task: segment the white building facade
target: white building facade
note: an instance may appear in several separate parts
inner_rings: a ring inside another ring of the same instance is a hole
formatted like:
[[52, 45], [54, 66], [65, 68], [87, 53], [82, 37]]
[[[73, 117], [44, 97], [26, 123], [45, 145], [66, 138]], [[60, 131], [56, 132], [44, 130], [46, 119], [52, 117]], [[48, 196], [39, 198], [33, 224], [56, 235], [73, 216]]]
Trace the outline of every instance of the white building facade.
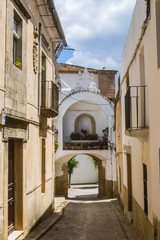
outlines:
[[159, 186], [160, 182], [160, 142], [159, 129], [160, 117], [158, 105], [159, 100], [160, 76], [160, 27], [160, 1], [156, 0], [151, 1], [137, 0], [130, 27], [126, 41], [122, 57], [122, 62], [120, 76], [120, 80], [119, 99], [117, 105], [117, 113], [116, 117], [117, 121], [116, 137], [118, 184], [118, 193], [121, 201], [124, 207], [124, 211], [138, 229], [142, 232], [146, 239], [150, 240], [155, 239], [160, 239], [160, 206], [159, 204], [160, 190]]
[[[69, 160], [73, 157], [79, 155], [87, 155], [92, 157], [98, 161], [98, 171], [99, 191], [99, 195], [105, 195], [109, 197], [114, 196], [116, 189], [116, 167], [115, 156], [113, 146], [115, 144], [114, 129], [114, 106], [113, 102], [103, 95], [102, 96], [99, 87], [99, 80], [98, 69], [96, 74], [93, 70], [89, 70], [75, 66], [70, 66], [66, 65], [67, 71], [63, 72], [62, 68], [59, 65], [59, 73], [62, 83], [60, 95], [59, 115], [56, 120], [55, 125], [58, 132], [57, 141], [58, 139], [59, 147], [56, 153], [55, 160], [56, 170], [55, 174], [56, 184], [56, 191], [57, 195], [67, 195], [67, 165]], [[112, 75], [115, 76], [116, 71], [113, 71]], [[83, 130], [87, 133], [84, 136]], [[84, 171], [89, 171], [86, 167]], [[67, 151], [65, 147], [69, 147]], [[106, 77], [106, 82], [109, 81]]]

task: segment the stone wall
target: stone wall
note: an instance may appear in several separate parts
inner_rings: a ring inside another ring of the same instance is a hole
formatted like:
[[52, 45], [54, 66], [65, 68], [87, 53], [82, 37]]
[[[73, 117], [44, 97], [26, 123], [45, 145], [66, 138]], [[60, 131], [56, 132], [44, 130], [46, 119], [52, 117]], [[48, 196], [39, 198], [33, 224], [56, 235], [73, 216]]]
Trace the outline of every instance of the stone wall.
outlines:
[[63, 174], [62, 176], [57, 176], [55, 179], [55, 194], [56, 196], [60, 196], [67, 197], [68, 195], [68, 163], [67, 163], [65, 164], [64, 164], [62, 168]]
[[98, 73], [98, 81], [99, 87], [101, 94], [110, 99], [114, 99], [115, 97], [115, 75], [116, 71], [111, 71], [99, 70]]
[[160, 233], [158, 227], [160, 227], [160, 222], [159, 224], [157, 221], [157, 236], [154, 237], [154, 230], [152, 225], [142, 209], [133, 197], [132, 201], [133, 207], [133, 222], [137, 229], [142, 233], [146, 240], [156, 240], [160, 239]]

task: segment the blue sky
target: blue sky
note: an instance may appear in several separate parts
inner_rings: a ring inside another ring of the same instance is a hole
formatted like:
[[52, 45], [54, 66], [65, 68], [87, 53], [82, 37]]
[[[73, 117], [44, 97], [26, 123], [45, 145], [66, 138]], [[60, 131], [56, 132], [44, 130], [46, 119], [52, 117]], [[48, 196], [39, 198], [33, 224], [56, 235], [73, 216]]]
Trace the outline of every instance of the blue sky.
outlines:
[[68, 51], [64, 50], [58, 60], [60, 62], [72, 64], [81, 66], [94, 68], [101, 69], [104, 67], [107, 69], [114, 69], [119, 70], [121, 61], [121, 57], [126, 37], [130, 23], [136, 0], [66, 0], [54, 0], [59, 17], [66, 37], [67, 42], [69, 47], [70, 47], [76, 50], [72, 51]]

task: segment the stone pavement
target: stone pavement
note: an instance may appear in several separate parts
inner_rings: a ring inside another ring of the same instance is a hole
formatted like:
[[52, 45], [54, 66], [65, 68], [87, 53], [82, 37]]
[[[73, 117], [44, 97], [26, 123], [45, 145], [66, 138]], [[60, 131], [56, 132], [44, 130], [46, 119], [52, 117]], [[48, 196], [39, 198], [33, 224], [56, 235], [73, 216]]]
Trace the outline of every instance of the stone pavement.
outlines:
[[117, 201], [118, 200], [113, 200], [81, 201], [77, 201], [69, 200], [65, 208], [64, 209], [64, 213], [60, 220], [51, 227], [38, 239], [43, 240], [143, 240], [143, 238], [138, 234], [133, 225], [128, 222], [121, 209]]

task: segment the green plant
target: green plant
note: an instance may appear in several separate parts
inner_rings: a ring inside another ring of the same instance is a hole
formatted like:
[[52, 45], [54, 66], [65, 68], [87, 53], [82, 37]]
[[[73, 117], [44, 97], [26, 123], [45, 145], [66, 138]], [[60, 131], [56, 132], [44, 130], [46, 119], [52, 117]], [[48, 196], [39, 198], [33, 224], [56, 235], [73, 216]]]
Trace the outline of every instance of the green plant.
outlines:
[[55, 149], [57, 150], [59, 146], [58, 140], [56, 140], [55, 143]]
[[91, 160], [96, 170], [97, 166], [98, 168], [98, 164], [97, 160], [93, 159], [92, 157], [88, 156], [88, 159]]
[[68, 147], [69, 147], [70, 143], [69, 142], [65, 142], [64, 145]]
[[95, 145], [94, 141], [93, 143], [92, 141], [90, 144], [89, 142], [90, 150], [91, 148], [92, 150]]
[[77, 143], [76, 146], [78, 151], [79, 150], [81, 149], [81, 143]]
[[81, 134], [79, 133], [74, 133], [72, 132], [70, 136], [71, 140], [80, 140], [81, 138]]
[[16, 67], [20, 69], [22, 69], [22, 63], [20, 59], [21, 58], [18, 58], [15, 63]]
[[108, 136], [109, 128], [108, 127], [102, 130], [102, 131], [104, 134], [102, 138], [103, 138], [103, 146], [107, 146], [108, 148]]
[[82, 145], [82, 149], [83, 149], [87, 150], [89, 145], [88, 143], [83, 143]]
[[81, 131], [83, 135], [87, 135], [88, 133], [88, 131], [87, 130], [82, 128]]
[[108, 137], [109, 129], [107, 126], [106, 128], [101, 131], [105, 134], [103, 135], [107, 135]]
[[64, 145], [65, 150], [67, 150], [69, 148], [70, 144], [69, 142], [65, 142]]
[[68, 163], [68, 167], [69, 181], [69, 188], [71, 184], [71, 176], [73, 173], [75, 168], [78, 168], [79, 163], [80, 162], [76, 160], [74, 156]]

